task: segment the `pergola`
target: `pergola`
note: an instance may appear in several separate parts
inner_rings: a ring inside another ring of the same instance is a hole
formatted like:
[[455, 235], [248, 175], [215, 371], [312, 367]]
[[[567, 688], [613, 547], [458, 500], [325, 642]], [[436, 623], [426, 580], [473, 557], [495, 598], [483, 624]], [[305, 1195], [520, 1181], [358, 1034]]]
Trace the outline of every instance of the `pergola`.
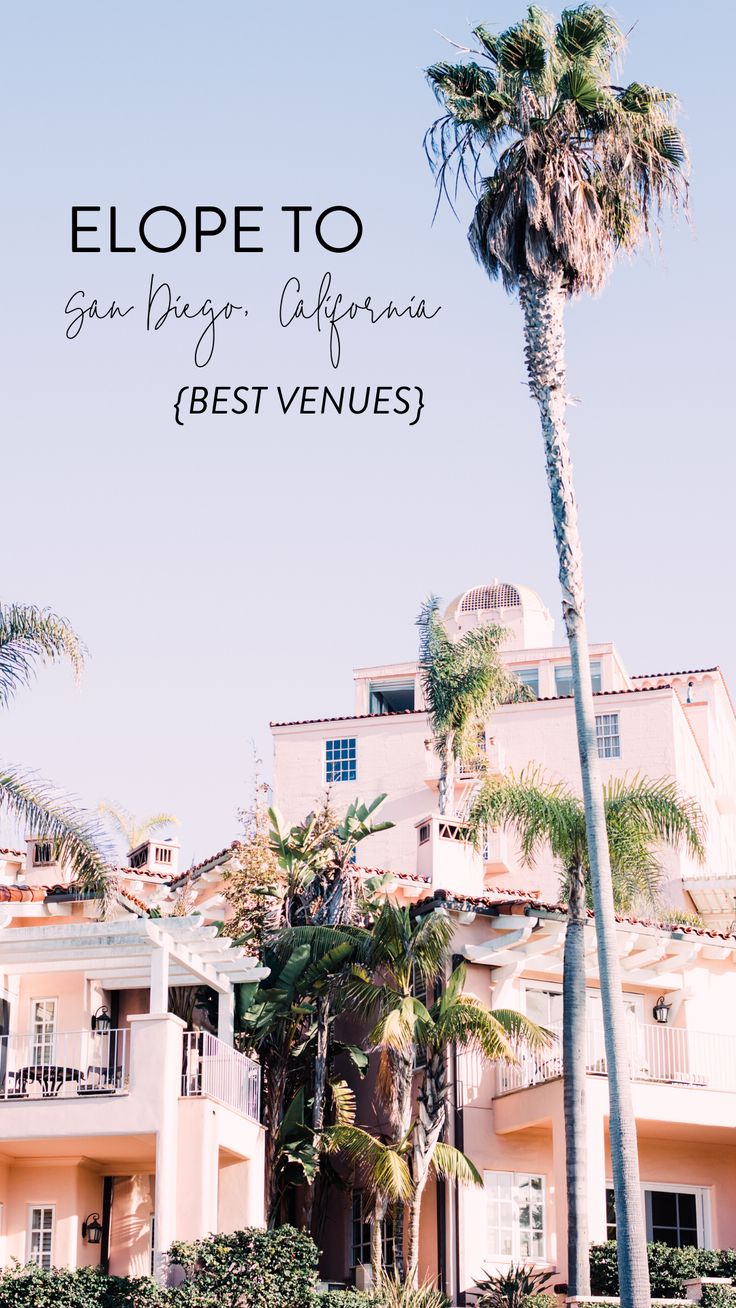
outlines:
[[259, 981], [269, 972], [226, 936], [218, 935], [217, 926], [205, 926], [200, 915], [156, 919], [134, 918], [129, 920], [69, 922], [62, 925], [9, 928], [10, 915], [0, 922], [0, 973], [17, 976], [38, 973], [76, 972], [107, 990], [150, 989], [149, 1012], [164, 1013], [168, 1010], [168, 987], [208, 986], [218, 994], [218, 1036], [232, 1045], [234, 1020], [234, 986], [238, 983]]

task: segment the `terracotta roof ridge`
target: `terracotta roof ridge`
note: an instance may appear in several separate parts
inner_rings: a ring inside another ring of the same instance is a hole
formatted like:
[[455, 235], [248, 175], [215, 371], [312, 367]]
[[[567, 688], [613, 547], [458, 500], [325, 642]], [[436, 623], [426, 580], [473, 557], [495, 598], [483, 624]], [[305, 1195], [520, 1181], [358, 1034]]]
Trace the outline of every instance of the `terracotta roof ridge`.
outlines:
[[333, 722], [351, 721], [386, 718], [400, 718], [413, 715], [426, 714], [427, 710], [423, 709], [408, 709], [393, 713], [379, 714], [375, 713], [359, 714], [349, 714], [308, 719], [277, 721], [273, 720], [268, 723], [270, 727], [278, 727], [300, 725], [309, 725]]
[[[343, 722], [371, 720], [391, 720], [414, 715], [427, 714], [427, 709], [412, 709], [397, 713], [379, 714], [355, 714], [307, 719], [277, 721], [273, 720], [268, 724], [272, 728], [287, 727], [301, 725], [316, 725]], [[595, 697], [629, 694], [644, 694], [663, 689], [672, 689], [670, 684], [653, 687], [623, 687], [618, 689], [593, 692]], [[572, 700], [572, 694], [568, 695], [540, 696], [534, 699], [501, 705], [497, 710], [523, 708], [535, 703], [541, 703]]]
[[647, 680], [662, 677], [671, 677], [716, 672], [720, 671], [719, 664], [714, 666], [693, 668], [662, 672], [655, 672], [643, 674], [631, 674], [631, 680]]
[[353, 865], [351, 870], [358, 873], [375, 876], [390, 876], [405, 881], [425, 885], [431, 884], [429, 878], [422, 877], [415, 873], [360, 865]]
[[216, 864], [234, 852], [243, 848], [243, 842], [235, 838], [231, 843], [212, 855], [187, 869], [178, 872], [171, 877], [168, 884], [173, 887], [190, 878], [204, 869]]

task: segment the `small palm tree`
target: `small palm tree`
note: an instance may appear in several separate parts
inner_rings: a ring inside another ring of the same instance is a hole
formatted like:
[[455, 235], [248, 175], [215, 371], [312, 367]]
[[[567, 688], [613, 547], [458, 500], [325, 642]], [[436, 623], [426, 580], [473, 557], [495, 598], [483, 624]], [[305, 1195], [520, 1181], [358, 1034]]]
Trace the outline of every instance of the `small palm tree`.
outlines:
[[565, 304], [574, 295], [602, 290], [618, 251], [634, 251], [664, 205], [686, 199], [686, 147], [674, 123], [675, 98], [666, 91], [637, 82], [621, 87], [611, 71], [624, 46], [624, 35], [608, 12], [593, 4], [564, 10], [557, 22], [533, 5], [523, 20], [497, 35], [476, 27], [477, 48], [465, 62], [434, 64], [427, 75], [446, 112], [430, 130], [428, 146], [437, 161], [441, 194], [453, 165], [480, 189], [469, 237], [474, 253], [491, 278], [500, 277], [508, 293], [518, 294], [524, 322], [525, 356], [530, 392], [539, 407], [562, 593], [563, 614], [571, 652], [577, 729], [597, 926], [609, 1083], [613, 1179], [619, 1224], [618, 1255], [623, 1308], [645, 1308], [650, 1294], [619, 967], [616, 952], [614, 908], [601, 777], [598, 762], [584, 602], [582, 558], [566, 421]]
[[[590, 1295], [590, 1274], [588, 1241], [585, 1121], [586, 1085], [586, 995], [584, 929], [592, 896], [585, 810], [582, 800], [565, 785], [548, 780], [537, 768], [529, 768], [518, 775], [487, 782], [474, 802], [469, 817], [469, 830], [476, 841], [487, 826], [503, 825], [518, 835], [524, 860], [531, 866], [542, 847], [549, 848], [561, 871], [561, 885], [568, 904], [563, 971], [563, 1053], [567, 1191], [568, 1284], [571, 1295]], [[658, 846], [681, 847], [699, 863], [704, 859], [704, 819], [697, 802], [682, 794], [674, 781], [666, 779], [653, 781], [639, 775], [609, 780], [603, 795], [612, 870], [614, 904], [619, 911], [656, 909], [659, 903], [660, 866], [654, 853]]]
[[148, 839], [158, 834], [167, 828], [178, 824], [178, 820], [173, 814], [166, 812], [155, 813], [142, 818], [136, 816], [121, 805], [105, 801], [99, 804], [98, 810], [104, 821], [108, 823], [125, 844], [126, 852], [131, 851]]
[[[443, 1140], [447, 1116], [446, 1049], [452, 1042], [464, 1051], [475, 1051], [490, 1060], [515, 1060], [514, 1048], [521, 1039], [535, 1044], [545, 1039], [543, 1032], [521, 1015], [504, 1010], [491, 1012], [472, 996], [464, 994], [465, 966], [457, 966], [444, 985], [453, 931], [452, 923], [445, 913], [414, 914], [385, 900], [377, 914], [363, 964], [355, 964], [347, 993], [351, 1009], [374, 1022], [367, 1045], [379, 1053], [377, 1093], [389, 1111], [394, 1146], [407, 1149], [411, 1159], [412, 1183], [408, 1225], [407, 1278], [415, 1284], [418, 1276], [419, 1230], [423, 1195], [431, 1172], [469, 1185], [482, 1183], [470, 1160]], [[412, 1123], [414, 1079], [418, 1053], [425, 1057], [418, 1090], [416, 1118]], [[417, 995], [418, 983], [436, 988], [435, 999], [430, 1005]], [[401, 1219], [397, 1233], [401, 1249]]]
[[450, 638], [440, 616], [438, 599], [431, 595], [423, 605], [417, 621], [420, 632], [419, 670], [436, 749], [440, 759], [438, 806], [441, 814], [452, 815], [454, 811], [454, 778], [456, 761], [467, 761], [478, 751], [478, 735], [488, 717], [498, 705], [529, 698], [531, 692], [506, 670], [499, 658], [499, 648], [507, 632], [493, 623], [474, 628], [455, 641]]
[[[97, 826], [92, 819], [47, 783], [31, 773], [0, 764], [0, 812], [10, 815], [36, 837], [46, 840], [51, 844], [55, 859], [69, 862], [78, 883], [107, 897], [111, 886], [106, 860]], [[76, 633], [67, 621], [50, 610], [31, 605], [0, 604], [0, 706], [7, 707], [19, 689], [30, 684], [39, 665], [67, 659], [77, 677], [83, 668], [85, 649]]]

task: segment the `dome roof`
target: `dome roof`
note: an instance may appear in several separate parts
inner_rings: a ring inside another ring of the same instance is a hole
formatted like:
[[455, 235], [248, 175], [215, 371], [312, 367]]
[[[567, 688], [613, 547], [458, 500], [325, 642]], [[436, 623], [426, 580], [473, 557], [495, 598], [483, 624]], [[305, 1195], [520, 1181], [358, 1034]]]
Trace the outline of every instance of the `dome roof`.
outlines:
[[540, 597], [531, 588], [494, 579], [492, 583], [471, 588], [453, 600], [446, 610], [446, 618], [456, 620], [462, 615], [525, 608], [544, 611], [545, 607]]

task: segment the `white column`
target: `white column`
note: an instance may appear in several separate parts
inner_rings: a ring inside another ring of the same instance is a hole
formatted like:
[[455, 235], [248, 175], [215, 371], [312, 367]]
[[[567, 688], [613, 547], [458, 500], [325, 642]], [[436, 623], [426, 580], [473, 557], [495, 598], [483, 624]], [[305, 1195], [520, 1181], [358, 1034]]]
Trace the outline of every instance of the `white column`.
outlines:
[[169, 1121], [164, 1120], [157, 1134], [156, 1145], [155, 1204], [155, 1245], [154, 1272], [157, 1279], [163, 1280], [163, 1260], [171, 1244], [177, 1236], [177, 1121], [175, 1117]]
[[221, 992], [218, 995], [218, 1038], [230, 1046], [234, 1045], [235, 1001], [234, 985], [230, 985], [225, 993]]
[[151, 1013], [166, 1013], [168, 1009], [169, 950], [168, 941], [164, 940], [154, 946], [151, 957], [149, 1011]]

